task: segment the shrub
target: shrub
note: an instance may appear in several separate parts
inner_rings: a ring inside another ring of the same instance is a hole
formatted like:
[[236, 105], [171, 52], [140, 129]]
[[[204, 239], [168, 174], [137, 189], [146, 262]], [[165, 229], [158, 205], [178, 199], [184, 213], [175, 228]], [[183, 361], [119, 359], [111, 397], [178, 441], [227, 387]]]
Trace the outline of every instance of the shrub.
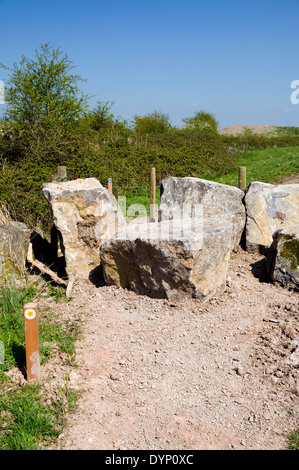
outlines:
[[184, 124], [184, 128], [191, 131], [214, 133], [214, 135], [217, 131], [218, 123], [213, 114], [203, 111], [199, 111], [192, 117], [185, 118], [182, 120]]
[[140, 116], [134, 115], [134, 122], [133, 126], [135, 131], [142, 134], [161, 134], [171, 129], [171, 125], [170, 123], [168, 114], [164, 114], [155, 110], [153, 113], [148, 114], [144, 116]]
[[234, 154], [239, 152], [243, 152], [247, 150], [265, 149], [268, 148], [280, 147], [299, 146], [299, 135], [294, 134], [292, 135], [283, 134], [275, 136], [269, 136], [261, 134], [255, 134], [251, 132], [246, 132], [242, 135], [233, 136], [231, 135], [221, 135], [220, 139], [224, 145], [225, 144], [229, 151]]

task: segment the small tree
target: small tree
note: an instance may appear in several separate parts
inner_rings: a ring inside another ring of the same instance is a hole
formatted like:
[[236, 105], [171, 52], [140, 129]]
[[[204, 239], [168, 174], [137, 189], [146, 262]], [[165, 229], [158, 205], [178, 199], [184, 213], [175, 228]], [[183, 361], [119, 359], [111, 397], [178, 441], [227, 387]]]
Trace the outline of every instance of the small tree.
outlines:
[[218, 123], [212, 113], [201, 111], [195, 113], [196, 114], [192, 117], [185, 118], [181, 121], [184, 123], [184, 128], [193, 131], [199, 131], [213, 133], [217, 133]]
[[134, 122], [133, 126], [136, 131], [143, 134], [158, 134], [169, 131], [172, 127], [169, 118], [168, 114], [164, 114], [155, 110], [153, 113], [148, 114], [144, 116], [140, 116], [134, 115]]
[[98, 131], [110, 129], [113, 125], [114, 121], [114, 115], [110, 112], [111, 108], [114, 103], [109, 101], [105, 102], [98, 101], [96, 107], [86, 115], [86, 119], [91, 129]]
[[5, 100], [7, 105], [6, 114], [6, 118], [22, 125], [30, 125], [53, 122], [57, 122], [64, 123], [76, 120], [82, 116], [86, 108], [87, 102], [87, 98], [79, 89], [77, 83], [84, 80], [78, 75], [74, 75], [70, 73], [74, 67], [72, 62], [68, 58], [67, 54], [63, 55], [59, 48], [56, 49], [47, 43], [40, 46], [40, 51], [36, 50], [34, 59], [29, 59], [22, 55], [20, 63], [14, 63], [12, 69], [2, 64], [0, 66], [10, 72], [8, 84], [5, 90]]
[[87, 107], [87, 101], [88, 97], [81, 92], [78, 86], [78, 81], [85, 81], [78, 75], [72, 74], [73, 64], [64, 53], [46, 43], [41, 45], [39, 50], [35, 50], [35, 55], [33, 59], [22, 56], [20, 63], [14, 63], [12, 69], [0, 63], [10, 74], [5, 93], [5, 98], [7, 106], [5, 118], [13, 124], [15, 133], [14, 146], [9, 148], [6, 154], [8, 159], [13, 160], [20, 159], [24, 162], [30, 160], [52, 163], [54, 165], [65, 164], [70, 154], [78, 151], [84, 144], [84, 137], [80, 134], [78, 125], [85, 114]]

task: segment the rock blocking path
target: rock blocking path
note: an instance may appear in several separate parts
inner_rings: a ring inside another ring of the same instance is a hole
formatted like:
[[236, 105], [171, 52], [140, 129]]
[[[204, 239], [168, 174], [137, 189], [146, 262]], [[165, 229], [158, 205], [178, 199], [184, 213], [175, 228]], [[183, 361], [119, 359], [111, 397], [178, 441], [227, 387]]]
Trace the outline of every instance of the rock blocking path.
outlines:
[[165, 220], [161, 222], [140, 224], [132, 222], [125, 231], [117, 233], [117, 237], [102, 243], [100, 250], [100, 255], [106, 284], [130, 289], [138, 294], [175, 301], [196, 298], [200, 299], [221, 294], [224, 290], [228, 271], [231, 252], [232, 224], [219, 218], [198, 220], [194, 219], [185, 219]]

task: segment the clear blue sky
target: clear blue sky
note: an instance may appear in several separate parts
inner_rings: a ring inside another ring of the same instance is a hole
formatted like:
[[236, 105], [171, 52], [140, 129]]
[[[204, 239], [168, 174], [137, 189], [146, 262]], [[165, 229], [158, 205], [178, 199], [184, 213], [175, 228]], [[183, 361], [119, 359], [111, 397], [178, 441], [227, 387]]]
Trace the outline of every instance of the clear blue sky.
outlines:
[[[98, 100], [115, 102], [112, 110], [115, 115], [131, 121], [135, 114], [143, 115], [156, 110], [168, 114], [173, 124], [180, 126], [184, 117], [193, 116], [196, 111], [203, 110], [213, 113], [219, 122], [219, 128], [234, 124], [299, 125], [299, 106], [291, 103], [291, 82], [299, 79], [299, 0], [226, 0], [201, 1], [197, 0], [90, 0], [81, 1], [59, 0], [0, 0], [0, 62], [9, 66], [19, 61], [22, 55], [33, 57], [35, 49], [42, 43], [50, 42], [53, 46], [61, 48], [77, 66], [76, 72], [88, 80], [79, 86], [87, 93], [96, 96], [89, 102], [92, 108]], [[5, 71], [0, 70], [0, 80], [5, 83], [8, 77]]]

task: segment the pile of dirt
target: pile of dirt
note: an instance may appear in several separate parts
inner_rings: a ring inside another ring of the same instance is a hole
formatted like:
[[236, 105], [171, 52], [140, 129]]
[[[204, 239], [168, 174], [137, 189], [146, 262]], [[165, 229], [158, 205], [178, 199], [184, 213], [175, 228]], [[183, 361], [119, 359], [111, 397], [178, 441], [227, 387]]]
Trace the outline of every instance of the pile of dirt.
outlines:
[[219, 134], [224, 135], [237, 135], [244, 134], [246, 130], [249, 130], [255, 134], [263, 134], [276, 131], [277, 127], [276, 126], [262, 125], [232, 125], [218, 130]]
[[285, 448], [287, 436], [298, 428], [299, 363], [298, 352], [299, 329], [298, 292], [272, 284], [266, 275], [264, 257], [240, 250], [232, 258], [226, 292], [220, 297], [205, 301], [191, 300], [176, 304], [163, 299], [152, 299], [126, 290], [105, 286], [97, 287], [87, 282], [74, 284], [71, 301], [55, 304], [62, 316], [71, 318], [81, 315], [84, 322], [84, 338], [77, 343], [77, 368], [66, 371], [62, 358], [42, 365], [42, 376], [51, 377], [52, 383], [63, 381], [65, 372], [69, 373], [69, 387], [83, 392], [77, 412], [69, 416], [67, 428], [60, 437], [55, 449], [89, 450], [93, 449], [114, 450], [123, 449], [132, 450], [279, 449]]

